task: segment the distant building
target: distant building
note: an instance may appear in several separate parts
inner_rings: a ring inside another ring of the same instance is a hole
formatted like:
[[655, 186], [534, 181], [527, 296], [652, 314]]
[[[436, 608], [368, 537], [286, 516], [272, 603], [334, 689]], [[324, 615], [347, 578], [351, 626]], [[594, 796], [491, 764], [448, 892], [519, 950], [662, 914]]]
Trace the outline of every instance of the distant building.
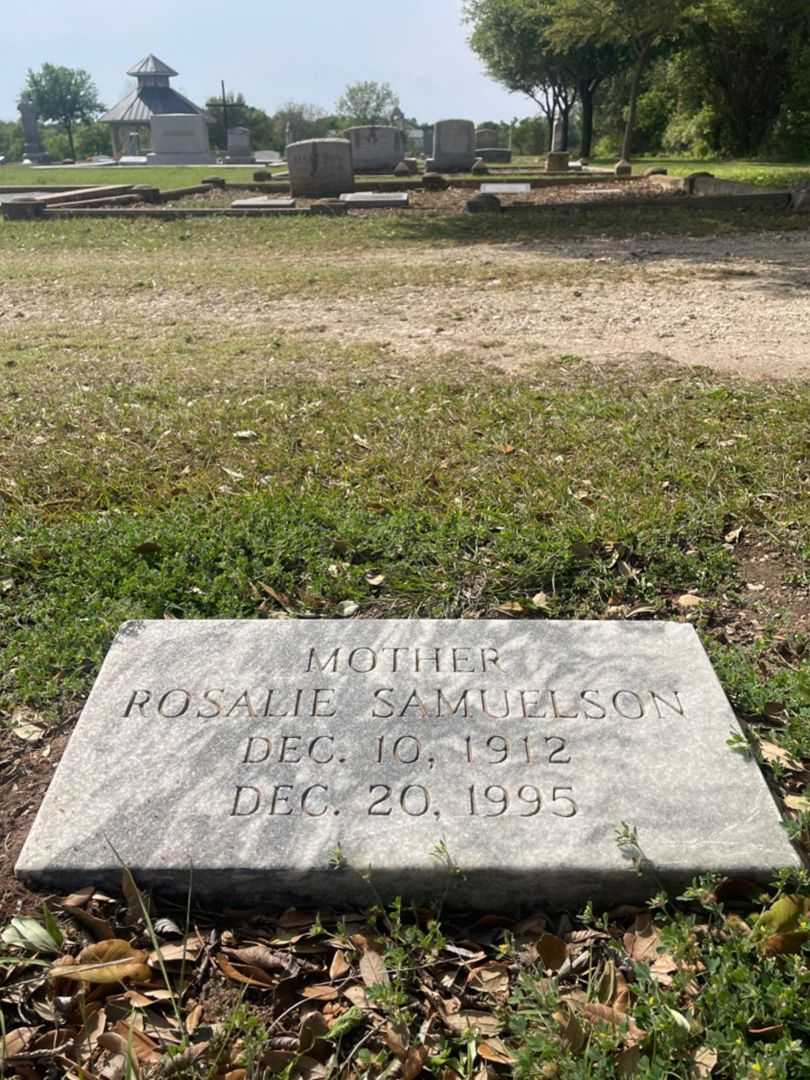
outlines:
[[204, 115], [209, 123], [213, 122], [207, 112], [170, 87], [170, 78], [177, 76], [177, 72], [155, 56], [150, 54], [126, 73], [137, 79], [137, 86], [123, 99], [100, 118], [102, 123], [110, 124], [113, 152], [116, 157], [127, 152], [128, 136], [131, 131], [149, 126], [151, 118], [156, 115], [169, 114], [191, 114]]

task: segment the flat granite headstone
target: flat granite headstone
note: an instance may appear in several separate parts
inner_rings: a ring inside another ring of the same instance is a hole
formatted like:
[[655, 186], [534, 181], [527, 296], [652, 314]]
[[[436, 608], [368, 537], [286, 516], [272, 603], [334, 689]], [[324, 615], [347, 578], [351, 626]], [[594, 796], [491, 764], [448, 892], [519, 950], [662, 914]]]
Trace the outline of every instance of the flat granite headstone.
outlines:
[[496, 182], [482, 183], [480, 189], [480, 193], [501, 194], [522, 194], [529, 193], [532, 189], [530, 183], [526, 182], [502, 183]]
[[349, 204], [353, 209], [386, 208], [407, 208], [410, 203], [410, 192], [356, 192], [354, 193], [344, 193], [339, 196], [340, 201]]
[[[197, 900], [244, 908], [256, 903], [361, 904], [400, 895], [486, 909], [631, 901], [709, 871], [768, 881], [776, 867], [801, 865], [758, 765], [727, 745], [740, 728], [692, 626], [674, 623], [390, 620], [166, 621], [125, 623], [113, 643], [19, 858], [15, 872], [28, 885], [66, 892], [88, 884], [113, 889], [121, 878], [114, 847], [142, 886], [182, 895], [191, 883]], [[636, 829], [647, 868], [641, 878], [614, 838], [622, 821]]]
[[291, 197], [281, 197], [259, 196], [235, 200], [230, 206], [234, 209], [254, 209], [258, 208], [273, 209], [291, 209], [296, 207], [296, 200]]

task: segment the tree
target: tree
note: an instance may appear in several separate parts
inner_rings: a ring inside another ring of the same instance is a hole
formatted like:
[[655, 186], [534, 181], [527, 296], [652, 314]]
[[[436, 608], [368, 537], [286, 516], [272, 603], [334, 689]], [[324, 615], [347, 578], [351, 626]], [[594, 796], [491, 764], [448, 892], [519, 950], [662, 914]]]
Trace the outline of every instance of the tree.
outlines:
[[583, 116], [581, 146], [583, 156], [590, 156], [593, 130], [594, 98], [599, 85], [616, 67], [619, 61], [616, 49], [612, 44], [571, 43], [560, 46], [551, 39], [550, 32], [553, 25], [553, 0], [465, 0], [464, 17], [471, 26], [470, 45], [483, 61], [490, 76], [513, 92], [524, 93], [536, 103], [546, 118], [550, 142], [554, 122], [558, 115], [563, 124], [567, 147], [571, 112], [578, 99], [581, 103]]
[[765, 148], [783, 111], [783, 104], [793, 96], [806, 74], [806, 51], [810, 43], [810, 7], [805, 0], [702, 0], [699, 18], [693, 21], [685, 38], [681, 66], [689, 72], [697, 89], [700, 107], [706, 107], [711, 115], [712, 139], [719, 150], [737, 156], [752, 156]]
[[623, 161], [630, 158], [642, 77], [656, 47], [675, 36], [681, 27], [686, 12], [693, 0], [552, 0], [552, 23], [549, 29], [549, 37], [561, 49], [579, 45], [600, 45], [613, 44], [627, 48], [634, 60], [629, 93], [628, 110], [621, 155]]
[[323, 137], [336, 127], [337, 119], [328, 115], [324, 109], [317, 105], [292, 101], [287, 101], [272, 116], [272, 148], [283, 151], [288, 143], [306, 139]]
[[343, 94], [336, 104], [336, 111], [345, 120], [353, 124], [365, 125], [382, 124], [391, 124], [396, 114], [401, 114], [399, 98], [388, 83], [379, 83], [372, 81], [363, 81], [347, 85]]
[[[225, 102], [227, 109], [227, 123], [229, 128], [240, 126], [249, 128], [252, 146], [257, 149], [273, 149], [274, 134], [272, 118], [262, 109], [248, 105], [242, 93], [226, 92]], [[225, 129], [225, 112], [221, 95], [211, 95], [206, 101], [206, 111], [213, 117], [214, 121], [209, 130], [213, 144], [223, 150], [227, 148], [227, 133]]]
[[74, 69], [45, 63], [37, 73], [29, 69], [21, 99], [30, 102], [43, 120], [55, 122], [61, 125], [68, 139], [71, 157], [76, 158], [74, 130], [77, 123], [93, 120], [104, 107], [99, 99], [97, 89], [89, 73], [81, 69]]

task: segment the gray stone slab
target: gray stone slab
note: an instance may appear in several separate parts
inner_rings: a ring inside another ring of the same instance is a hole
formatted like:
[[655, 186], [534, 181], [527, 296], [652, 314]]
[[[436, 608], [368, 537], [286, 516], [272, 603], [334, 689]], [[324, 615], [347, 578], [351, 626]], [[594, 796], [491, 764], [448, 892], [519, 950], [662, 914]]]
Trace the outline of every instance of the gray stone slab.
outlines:
[[530, 182], [516, 182], [512, 183], [504, 182], [488, 182], [481, 185], [480, 189], [481, 193], [500, 194], [523, 194], [528, 193], [532, 190]]
[[233, 209], [254, 208], [267, 208], [288, 209], [296, 207], [296, 200], [291, 197], [278, 197], [261, 196], [236, 200], [231, 205]]
[[[91, 882], [110, 889], [121, 879], [112, 844], [144, 886], [183, 894], [192, 868], [195, 896], [235, 907], [256, 903], [367, 903], [376, 896], [445, 897], [450, 903], [485, 909], [632, 900], [659, 889], [656, 876], [639, 877], [614, 840], [619, 823], [630, 823], [657, 877], [674, 889], [702, 871], [768, 880], [774, 867], [800, 864], [757, 764], [726, 745], [739, 727], [694, 630], [689, 624], [525, 621], [171, 621], [125, 623], [112, 645], [15, 868], [30, 885], [68, 891]], [[339, 851], [344, 869], [329, 868]]]
[[408, 192], [355, 192], [340, 194], [340, 201], [345, 202], [355, 209], [376, 208], [401, 208], [408, 207], [410, 203], [410, 196]]

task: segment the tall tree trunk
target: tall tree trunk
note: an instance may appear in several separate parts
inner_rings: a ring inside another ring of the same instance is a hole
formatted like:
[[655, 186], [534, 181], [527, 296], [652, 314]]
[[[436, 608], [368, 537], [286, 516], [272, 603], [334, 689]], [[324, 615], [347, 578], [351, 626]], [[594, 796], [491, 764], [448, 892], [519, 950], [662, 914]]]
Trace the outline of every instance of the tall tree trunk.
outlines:
[[585, 158], [590, 158], [592, 150], [595, 88], [591, 80], [582, 80], [580, 87], [580, 94], [582, 105], [582, 119], [580, 145], [580, 157]]
[[71, 159], [76, 160], [76, 156], [73, 131], [73, 125], [71, 119], [66, 119], [65, 124], [66, 132], [68, 139]]
[[638, 100], [642, 77], [650, 52], [650, 42], [646, 42], [640, 47], [631, 83], [627, 122], [625, 128], [621, 157], [624, 160], [629, 161], [631, 156], [632, 144], [636, 124]]

